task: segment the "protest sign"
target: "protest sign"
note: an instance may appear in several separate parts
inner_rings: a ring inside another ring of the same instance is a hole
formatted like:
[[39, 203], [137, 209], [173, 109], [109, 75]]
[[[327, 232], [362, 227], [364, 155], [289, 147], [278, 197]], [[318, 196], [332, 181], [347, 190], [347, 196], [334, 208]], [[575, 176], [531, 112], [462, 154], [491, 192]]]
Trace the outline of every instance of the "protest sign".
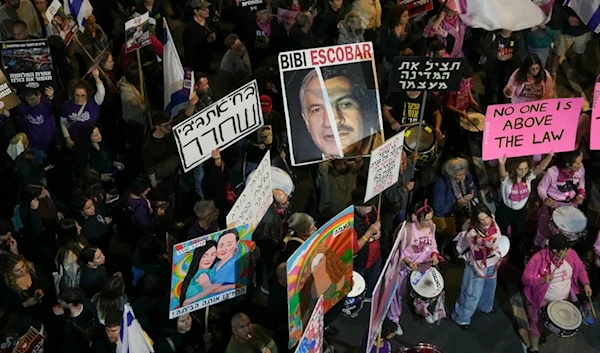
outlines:
[[227, 215], [226, 220], [228, 228], [244, 224], [250, 224], [253, 231], [258, 225], [268, 210], [273, 201], [271, 181], [271, 165], [270, 151], [267, 151], [257, 168], [251, 174], [242, 193], [236, 201], [231, 210]]
[[102, 60], [105, 54], [105, 53], [109, 52], [109, 46], [106, 47], [106, 48], [99, 53], [91, 64], [86, 73], [84, 76], [84, 78], [88, 76], [92, 71], [99, 67], [100, 63]]
[[136, 50], [151, 43], [150, 38], [150, 33], [149, 14], [147, 11], [146, 13], [138, 17], [133, 18], [125, 23], [125, 29], [126, 51], [128, 53], [132, 51]]
[[188, 68], [184, 68], [184, 78], [182, 94], [186, 95], [187, 97], [191, 97], [191, 95], [194, 91], [195, 80], [194, 76], [194, 72], [193, 70]]
[[244, 10], [249, 12], [253, 12], [261, 10], [266, 9], [266, 4], [264, 0], [240, 0], [239, 2], [239, 6]]
[[295, 353], [319, 353], [323, 351], [324, 316], [323, 307], [323, 296], [321, 295], [318, 299], [309, 321], [296, 349]]
[[2, 71], [0, 71], [0, 112], [4, 109], [10, 110], [17, 106], [20, 102], [19, 98], [14, 92], [9, 83], [6, 77]]
[[43, 92], [44, 87], [55, 86], [53, 80], [53, 68], [50, 50], [47, 40], [42, 40], [35, 40], [13, 41], [2, 42], [0, 51], [2, 58], [3, 69], [10, 83], [17, 91], [17, 93], [22, 93], [34, 89], [38, 89]]
[[383, 142], [382, 132], [383, 127], [374, 56], [373, 46], [371, 42], [367, 42], [279, 53], [279, 61], [288, 137], [292, 165], [302, 165], [320, 162], [330, 158], [365, 156]]
[[393, 298], [396, 294], [397, 287], [400, 282], [398, 278], [402, 264], [401, 260], [401, 252], [400, 245], [404, 236], [406, 236], [405, 226], [407, 226], [405, 221], [399, 231], [388, 258], [383, 268], [380, 276], [373, 290], [373, 300], [371, 304], [371, 308], [366, 352], [370, 352], [376, 341], [379, 332], [392, 302]]
[[259, 100], [259, 92], [256, 80], [253, 80], [208, 107], [185, 120], [174, 127], [173, 131], [184, 171], [187, 172], [211, 157], [211, 151], [217, 148], [224, 149], [261, 127], [264, 123], [262, 111]]
[[77, 31], [79, 27], [76, 21], [70, 15], [66, 15], [63, 6], [62, 2], [58, 0], [54, 0], [47, 9], [45, 15], [47, 19], [52, 25], [55, 30], [63, 40], [66, 45], [68, 45], [73, 37], [73, 34]]
[[579, 116], [583, 102], [583, 98], [560, 98], [556, 99], [540, 100], [524, 103], [512, 104], [492, 105], [487, 108], [483, 137], [483, 161], [498, 159], [504, 156], [508, 158], [548, 153], [552, 151], [556, 153], [570, 151], [574, 149]]
[[410, 18], [413, 18], [432, 10], [433, 8], [433, 0], [399, 0], [398, 3], [401, 4], [406, 5], [408, 9]]
[[252, 232], [250, 225], [246, 224], [200, 237], [175, 245], [172, 249], [173, 255], [169, 315], [171, 319], [235, 297], [245, 294], [248, 281], [250, 253], [253, 249]]
[[20, 337], [15, 347], [12, 352], [15, 353], [40, 353], [44, 351], [44, 344], [45, 342], [44, 337], [38, 330], [31, 326], [30, 326], [26, 333]]
[[460, 70], [463, 58], [441, 58], [419, 57], [398, 56], [394, 58], [394, 66], [390, 88], [393, 92], [402, 91], [415, 91], [419, 90], [423, 91], [427, 90], [434, 91], [448, 91], [459, 90], [461, 79]]
[[286, 32], [288, 32], [295, 22], [296, 16], [298, 15], [299, 11], [286, 10], [287, 9], [278, 8], [277, 10], [278, 22], [285, 28]]
[[590, 150], [600, 150], [600, 133], [600, 82], [596, 82], [593, 95], [592, 108], [591, 124], [590, 131]]
[[404, 134], [400, 133], [395, 135], [378, 148], [372, 151], [369, 167], [365, 198], [364, 201], [366, 202], [396, 183], [398, 181], [404, 140]]
[[298, 343], [317, 299], [322, 295], [324, 296], [323, 309], [324, 314], [349, 293], [352, 285], [353, 251], [352, 240], [354, 229], [354, 207], [350, 206], [341, 212], [321, 227], [303, 243], [287, 261], [289, 337], [289, 348], [293, 347]]

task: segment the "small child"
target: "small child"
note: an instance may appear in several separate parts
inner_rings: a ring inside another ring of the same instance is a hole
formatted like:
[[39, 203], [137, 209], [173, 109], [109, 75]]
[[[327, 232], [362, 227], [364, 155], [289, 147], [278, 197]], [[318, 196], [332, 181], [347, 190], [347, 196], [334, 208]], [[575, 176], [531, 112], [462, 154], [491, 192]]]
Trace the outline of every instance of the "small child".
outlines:
[[[379, 353], [392, 353], [392, 348], [390, 340], [395, 337], [396, 333], [397, 325], [386, 317], [382, 325], [381, 330], [381, 342], [379, 342]], [[367, 350], [368, 334], [369, 330], [368, 327], [364, 335], [360, 352], [363, 353], [377, 353], [377, 342], [372, 346], [370, 350]]]

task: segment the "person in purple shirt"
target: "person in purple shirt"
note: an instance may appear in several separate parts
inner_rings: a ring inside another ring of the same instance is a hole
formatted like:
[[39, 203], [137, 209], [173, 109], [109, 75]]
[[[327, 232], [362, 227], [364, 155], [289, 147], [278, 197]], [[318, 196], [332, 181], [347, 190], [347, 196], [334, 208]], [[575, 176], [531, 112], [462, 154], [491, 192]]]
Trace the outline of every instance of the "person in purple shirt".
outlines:
[[[382, 325], [381, 330], [381, 340], [379, 343], [379, 353], [392, 353], [392, 346], [390, 340], [396, 335], [396, 331], [397, 325], [392, 321], [386, 317]], [[369, 328], [368, 327], [363, 337], [360, 353], [373, 353], [377, 352], [377, 341], [376, 337], [371, 349], [367, 349]]]
[[134, 221], [139, 228], [142, 234], [146, 235], [150, 233], [150, 218], [153, 211], [150, 201], [146, 197], [146, 196], [150, 190], [150, 183], [146, 178], [138, 177], [132, 184], [129, 190], [129, 193], [126, 200], [126, 204], [133, 214]]
[[42, 166], [47, 157], [47, 152], [52, 146], [57, 144], [57, 132], [55, 119], [52, 108], [52, 101], [54, 97], [54, 89], [51, 87], [45, 87], [44, 92], [45, 96], [42, 96], [41, 92], [37, 90], [29, 91], [25, 93], [23, 101], [17, 106], [17, 110], [20, 117], [17, 121], [20, 130], [26, 134], [29, 140], [29, 148], [33, 153], [36, 161]]
[[69, 148], [73, 147], [76, 136], [79, 129], [82, 124], [89, 124], [98, 125], [98, 121], [100, 117], [100, 105], [103, 103], [105, 95], [105, 88], [99, 76], [99, 71], [97, 68], [92, 71], [92, 75], [95, 81], [97, 90], [93, 98], [90, 99], [91, 89], [86, 81], [82, 79], [77, 80], [72, 84], [71, 98], [63, 104], [63, 112], [60, 121], [61, 130], [65, 139], [66, 143]]

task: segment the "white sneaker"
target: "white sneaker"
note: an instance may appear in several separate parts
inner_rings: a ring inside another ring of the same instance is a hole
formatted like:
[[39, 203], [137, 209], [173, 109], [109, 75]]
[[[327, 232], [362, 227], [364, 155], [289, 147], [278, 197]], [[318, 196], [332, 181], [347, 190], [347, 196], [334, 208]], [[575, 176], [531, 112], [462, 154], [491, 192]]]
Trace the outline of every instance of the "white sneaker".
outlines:
[[402, 336], [404, 332], [403, 331], [403, 330], [399, 324], [395, 333], [398, 336]]
[[430, 316], [425, 317], [425, 321], [429, 324], [434, 324], [436, 322], [433, 317], [433, 315], [428, 315]]

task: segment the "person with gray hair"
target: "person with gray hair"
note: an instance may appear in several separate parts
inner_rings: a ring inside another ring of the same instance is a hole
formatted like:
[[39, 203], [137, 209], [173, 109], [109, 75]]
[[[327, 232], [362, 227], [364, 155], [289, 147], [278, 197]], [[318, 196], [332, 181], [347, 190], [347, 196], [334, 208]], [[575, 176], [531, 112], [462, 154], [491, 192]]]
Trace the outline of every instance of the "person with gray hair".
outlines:
[[194, 212], [197, 218], [187, 232], [187, 240], [193, 239], [219, 231], [218, 221], [219, 211], [212, 200], [201, 200], [196, 203], [194, 207]]
[[297, 212], [288, 217], [288, 232], [284, 240], [284, 249], [283, 260], [288, 260], [293, 254], [304, 242], [308, 238], [317, 231], [313, 217], [305, 213]]
[[435, 182], [433, 194], [433, 206], [436, 217], [446, 217], [452, 215], [460, 215], [465, 217], [469, 217], [472, 203], [476, 203], [476, 198], [477, 190], [472, 177], [469, 171], [469, 165], [467, 160], [463, 158], [457, 157], [446, 161], [442, 167], [443, 175], [437, 178]]

